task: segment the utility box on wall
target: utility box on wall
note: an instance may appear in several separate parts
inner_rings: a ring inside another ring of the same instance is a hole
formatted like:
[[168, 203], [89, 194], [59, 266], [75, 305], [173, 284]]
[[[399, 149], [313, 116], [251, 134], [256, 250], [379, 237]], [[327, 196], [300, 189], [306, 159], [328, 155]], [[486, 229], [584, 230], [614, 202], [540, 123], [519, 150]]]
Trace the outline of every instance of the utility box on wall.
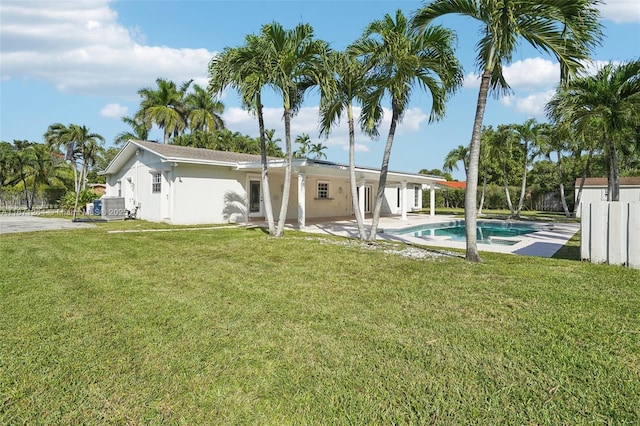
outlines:
[[122, 197], [102, 197], [102, 218], [109, 221], [112, 220], [124, 220], [127, 216], [127, 212], [125, 208], [125, 199]]

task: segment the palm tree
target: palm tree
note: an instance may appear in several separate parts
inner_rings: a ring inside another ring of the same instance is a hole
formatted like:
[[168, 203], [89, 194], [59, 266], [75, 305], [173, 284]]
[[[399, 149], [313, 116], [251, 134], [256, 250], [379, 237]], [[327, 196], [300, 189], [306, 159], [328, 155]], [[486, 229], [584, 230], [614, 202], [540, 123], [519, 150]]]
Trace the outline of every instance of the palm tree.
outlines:
[[302, 133], [304, 134], [299, 135], [295, 138], [294, 142], [300, 145], [300, 148], [293, 153], [293, 157], [298, 158], [306, 158], [309, 153], [311, 145], [311, 141], [310, 136], [306, 133]]
[[291, 180], [291, 162], [292, 158], [291, 141], [291, 117], [296, 114], [301, 105], [306, 90], [319, 83], [318, 73], [320, 56], [328, 51], [328, 45], [323, 41], [314, 39], [313, 28], [307, 24], [300, 24], [291, 30], [285, 30], [277, 21], [262, 27], [261, 36], [265, 42], [266, 51], [263, 53], [269, 58], [268, 71], [268, 83], [280, 96], [282, 100], [285, 131], [285, 172], [281, 208], [275, 236], [282, 236], [287, 213]]
[[323, 151], [328, 148], [326, 145], [322, 144], [322, 142], [317, 142], [319, 143], [311, 144], [311, 146], [309, 152], [309, 154], [314, 155], [316, 160], [319, 160], [323, 158], [327, 158], [326, 154]]
[[469, 151], [468, 147], [461, 145], [457, 147], [450, 151], [445, 158], [443, 166], [443, 171], [447, 172], [451, 172], [454, 170], [459, 170], [458, 165], [460, 161], [463, 163], [464, 170], [466, 175], [468, 168], [469, 155]]
[[488, 145], [488, 151], [490, 156], [498, 159], [501, 168], [503, 184], [508, 208], [509, 208], [511, 217], [515, 217], [515, 211], [513, 207], [509, 190], [509, 172], [511, 163], [514, 156], [514, 149], [518, 141], [518, 137], [514, 125], [499, 125], [495, 131], [490, 128], [485, 130], [484, 138]]
[[[454, 54], [452, 47], [455, 38], [452, 32], [439, 26], [429, 27], [420, 33], [414, 32], [401, 10], [396, 10], [395, 19], [388, 14], [381, 20], [372, 22], [365, 30], [363, 36], [349, 48], [352, 53], [362, 57], [372, 66], [372, 80], [375, 88], [371, 95], [374, 100], [373, 104], [379, 104], [384, 94], [388, 94], [391, 101], [391, 122], [383, 155], [370, 232], [368, 240], [375, 240], [383, 202], [391, 150], [397, 126], [409, 104], [412, 92], [416, 85], [430, 93], [432, 100], [429, 122], [438, 119], [444, 115], [446, 98], [461, 84], [462, 78], [461, 68]], [[370, 115], [377, 118], [375, 114]]]
[[558, 125], [545, 124], [542, 128], [538, 146], [538, 152], [545, 157], [549, 161], [553, 163], [551, 154], [555, 152], [557, 157], [556, 168], [558, 174], [559, 186], [559, 191], [564, 213], [567, 218], [571, 217], [571, 213], [568, 208], [565, 191], [564, 182], [564, 169], [563, 152], [567, 151], [568, 147], [571, 143], [571, 133], [569, 126], [557, 124]]
[[[355, 172], [355, 131], [353, 107], [354, 102], [364, 105], [368, 103], [369, 85], [367, 78], [369, 69], [365, 63], [347, 52], [333, 52], [323, 58], [322, 65], [324, 69], [322, 74], [323, 79], [320, 85], [321, 94], [320, 111], [321, 135], [328, 135], [334, 125], [340, 121], [342, 114], [346, 112], [349, 132], [349, 175], [352, 206], [361, 241], [367, 240], [364, 226], [363, 213], [359, 208], [358, 190]], [[361, 129], [372, 136], [376, 134], [377, 129], [372, 127], [367, 128], [366, 123], [378, 123], [383, 110], [377, 102], [377, 109], [363, 108], [360, 118]], [[372, 113], [378, 113], [378, 117], [366, 117]]]
[[514, 126], [514, 131], [520, 140], [522, 148], [522, 181], [519, 202], [514, 216], [519, 219], [523, 206], [526, 192], [527, 178], [527, 172], [533, 161], [538, 154], [540, 145], [542, 144], [543, 132], [547, 124], [540, 124], [533, 118], [520, 125]]
[[625, 140], [622, 136], [628, 128], [634, 128], [640, 125], [640, 59], [616, 66], [610, 63], [602, 67], [594, 76], [585, 76], [568, 82], [561, 86], [547, 106], [547, 113], [555, 120], [565, 120], [575, 126], [578, 132], [582, 132], [597, 119], [602, 128], [602, 137], [600, 144], [604, 151], [608, 182], [608, 201], [619, 201], [619, 177], [618, 160], [616, 151], [621, 148], [620, 144]]
[[159, 78], [156, 80], [157, 90], [146, 88], [141, 89], [137, 92], [142, 98], [140, 109], [136, 115], [136, 119], [142, 121], [149, 130], [154, 123], [164, 131], [164, 143], [167, 144], [172, 135], [177, 136], [187, 128], [187, 121], [186, 108], [184, 104], [184, 99], [186, 92], [192, 81], [188, 81], [182, 84], [179, 90], [174, 82]]
[[269, 81], [268, 65], [270, 61], [266, 55], [265, 38], [254, 35], [246, 35], [244, 46], [235, 48], [225, 48], [223, 52], [212, 59], [209, 65], [209, 80], [208, 92], [215, 95], [220, 94], [228, 87], [232, 87], [239, 92], [243, 107], [249, 111], [255, 113], [258, 119], [260, 144], [261, 166], [261, 185], [263, 205], [270, 235], [275, 236], [276, 232], [271, 201], [267, 157], [269, 148], [274, 148], [267, 143], [267, 135], [272, 142], [275, 130], [265, 131], [262, 98], [262, 91]]
[[29, 195], [27, 178], [29, 177], [31, 169], [35, 161], [34, 152], [31, 148], [34, 143], [27, 140], [14, 140], [13, 144], [14, 148], [14, 155], [11, 159], [11, 163], [16, 183], [17, 182], [21, 182], [25, 202], [28, 210], [32, 209], [31, 199]]
[[506, 0], [434, 0], [416, 13], [413, 22], [416, 28], [424, 30], [436, 18], [450, 14], [461, 14], [478, 20], [482, 25], [481, 38], [477, 45], [477, 64], [481, 72], [481, 81], [470, 146], [470, 158], [465, 197], [466, 260], [481, 262], [477, 247], [476, 230], [477, 216], [476, 203], [482, 123], [489, 89], [497, 93], [508, 91], [509, 87], [502, 73], [503, 67], [511, 62], [519, 42], [523, 39], [537, 50], [552, 53], [560, 64], [560, 81], [567, 81], [582, 69], [591, 49], [601, 41], [599, 13], [593, 0], [558, 0], [554, 1]]
[[188, 112], [188, 119], [189, 127], [192, 132], [200, 130], [210, 132], [219, 129], [224, 128], [224, 122], [220, 115], [224, 112], [224, 106], [222, 102], [212, 99], [212, 96], [203, 88], [195, 83], [192, 92], [186, 95], [184, 102]]
[[[73, 163], [74, 179], [74, 186], [76, 197], [76, 207], [80, 191], [86, 189], [86, 180], [89, 168], [94, 166], [99, 158], [103, 149], [102, 146], [105, 140], [100, 134], [93, 133], [85, 126], [71, 124], [67, 127], [57, 122], [56, 124], [50, 125], [44, 137], [48, 147], [58, 149], [62, 146], [66, 146], [67, 150], [67, 155], [65, 158]], [[76, 214], [76, 208], [74, 208], [73, 215], [74, 221]], [[78, 170], [78, 160], [80, 163], [80, 170]]]
[[126, 142], [131, 139], [138, 140], [147, 140], [148, 136], [149, 128], [139, 119], [126, 116], [120, 118], [124, 123], [129, 125], [133, 131], [124, 131], [118, 134], [114, 140], [115, 145], [120, 145]]

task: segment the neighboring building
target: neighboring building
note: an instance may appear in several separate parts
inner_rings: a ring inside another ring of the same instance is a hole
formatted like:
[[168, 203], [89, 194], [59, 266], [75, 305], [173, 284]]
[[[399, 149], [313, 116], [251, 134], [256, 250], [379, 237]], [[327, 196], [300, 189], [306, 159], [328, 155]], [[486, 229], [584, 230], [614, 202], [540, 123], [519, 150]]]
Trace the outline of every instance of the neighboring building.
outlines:
[[[586, 178], [584, 184], [580, 200], [582, 205], [597, 201], [607, 201], [608, 193], [608, 183], [607, 178]], [[640, 177], [622, 177], [618, 179], [620, 185], [619, 202], [636, 202], [640, 201]], [[577, 196], [581, 180], [579, 177], [575, 182], [575, 192]], [[580, 207], [577, 212], [577, 216], [580, 217]]]
[[107, 184], [103, 184], [97, 183], [99, 184], [91, 184], [87, 185], [89, 186], [95, 195], [101, 196], [105, 195], [107, 186], [105, 185]]
[[[262, 197], [260, 155], [255, 155], [161, 144], [147, 141], [129, 140], [103, 172], [107, 179], [106, 197], [122, 197], [128, 210], [137, 209], [137, 217], [145, 220], [178, 224], [206, 224], [248, 221], [265, 218]], [[304, 228], [306, 219], [317, 219], [347, 217], [353, 214], [347, 165], [325, 161], [294, 158], [287, 220], [297, 220], [299, 226]], [[405, 216], [408, 211], [422, 209], [422, 189], [430, 189], [431, 214], [434, 215], [435, 185], [446, 180], [440, 177], [407, 173], [389, 172], [385, 189], [382, 213]], [[366, 213], [372, 212], [380, 170], [357, 167], [356, 172], [360, 196], [360, 209]], [[284, 178], [285, 160], [281, 158], [269, 158], [269, 179], [274, 219], [278, 218], [281, 204]]]

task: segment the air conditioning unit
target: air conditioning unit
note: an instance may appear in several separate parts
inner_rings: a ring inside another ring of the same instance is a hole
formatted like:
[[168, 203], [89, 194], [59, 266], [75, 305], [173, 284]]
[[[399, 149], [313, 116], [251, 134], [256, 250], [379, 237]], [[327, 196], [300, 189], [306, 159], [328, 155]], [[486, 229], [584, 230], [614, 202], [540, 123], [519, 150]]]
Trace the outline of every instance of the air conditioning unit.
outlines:
[[127, 211], [125, 208], [125, 199], [122, 197], [102, 197], [102, 210], [101, 214], [102, 218], [109, 221], [112, 220], [124, 220], [127, 216]]

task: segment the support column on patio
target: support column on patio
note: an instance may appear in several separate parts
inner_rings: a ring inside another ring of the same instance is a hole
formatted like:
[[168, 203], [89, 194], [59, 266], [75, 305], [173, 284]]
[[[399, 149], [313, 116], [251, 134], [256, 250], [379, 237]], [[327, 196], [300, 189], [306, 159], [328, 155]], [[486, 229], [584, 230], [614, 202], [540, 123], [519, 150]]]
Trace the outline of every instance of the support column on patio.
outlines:
[[359, 195], [358, 199], [359, 207], [361, 214], [364, 220], [365, 214], [365, 181], [366, 180], [362, 179], [358, 182], [358, 195]]
[[435, 184], [433, 183], [429, 185], [430, 189], [430, 215], [431, 217], [435, 216]]
[[402, 180], [401, 184], [400, 188], [401, 188], [400, 194], [401, 200], [400, 204], [401, 210], [401, 219], [403, 220], [407, 220], [407, 182]]
[[306, 211], [306, 202], [305, 191], [306, 175], [303, 173], [299, 173], [298, 176], [298, 223], [299, 229], [304, 229], [306, 225], [305, 223]]

